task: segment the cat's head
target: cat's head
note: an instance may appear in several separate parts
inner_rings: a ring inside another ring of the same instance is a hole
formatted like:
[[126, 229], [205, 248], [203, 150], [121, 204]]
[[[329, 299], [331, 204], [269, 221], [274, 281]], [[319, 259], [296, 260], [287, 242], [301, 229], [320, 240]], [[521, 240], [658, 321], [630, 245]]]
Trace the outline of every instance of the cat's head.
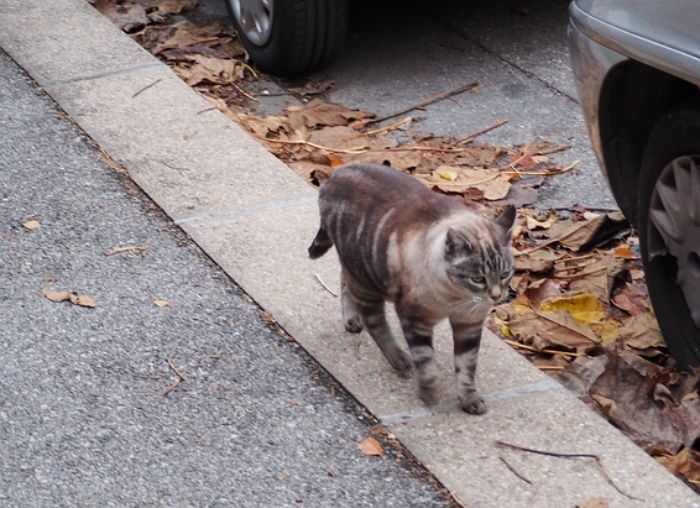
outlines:
[[452, 227], [447, 232], [444, 252], [448, 277], [453, 284], [468, 291], [476, 298], [483, 298], [484, 302], [497, 303], [503, 300], [508, 292], [508, 287], [514, 271], [514, 264], [511, 249], [511, 239], [516, 213], [515, 207], [509, 205], [495, 220], [485, 219], [459, 227]]

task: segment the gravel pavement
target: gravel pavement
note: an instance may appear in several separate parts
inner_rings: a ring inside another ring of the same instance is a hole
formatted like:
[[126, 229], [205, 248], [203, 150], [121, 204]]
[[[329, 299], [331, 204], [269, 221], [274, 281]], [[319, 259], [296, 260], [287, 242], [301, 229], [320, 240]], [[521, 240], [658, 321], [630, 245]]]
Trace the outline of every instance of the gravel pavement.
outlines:
[[[99, 152], [4, 54], [0, 52], [0, 359], [0, 505], [5, 506], [58, 506], [93, 505], [116, 506], [444, 506], [435, 486], [396, 462], [392, 450], [383, 458], [362, 456], [356, 444], [370, 434], [370, 426], [347, 396], [331, 391], [320, 368], [303, 352], [267, 326], [253, 303], [125, 177], [101, 160]], [[93, 297], [95, 309], [51, 301], [39, 295], [43, 289], [72, 291]], [[187, 378], [166, 397], [163, 392], [178, 379], [165, 360], [169, 357]], [[143, 248], [108, 255], [104, 253], [127, 245]], [[39, 220], [39, 227], [30, 231], [22, 222]], [[168, 302], [163, 308], [154, 304], [154, 299]]]

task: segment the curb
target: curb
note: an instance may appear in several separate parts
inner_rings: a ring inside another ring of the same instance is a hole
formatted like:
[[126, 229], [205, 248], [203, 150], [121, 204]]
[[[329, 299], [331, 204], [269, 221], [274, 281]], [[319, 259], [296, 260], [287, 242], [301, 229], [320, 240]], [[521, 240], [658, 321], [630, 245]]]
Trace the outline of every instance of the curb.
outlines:
[[[5, 0], [0, 6], [0, 45], [113, 159], [128, 169], [131, 178], [225, 271], [397, 437], [456, 496], [470, 506], [573, 506], [595, 497], [605, 497], [611, 506], [700, 506], [698, 496], [598, 415], [489, 332], [485, 332], [477, 382], [492, 407], [485, 416], [469, 416], [456, 409], [451, 384], [451, 342], [446, 324], [436, 330], [436, 356], [443, 376], [442, 403], [429, 411], [416, 398], [412, 383], [394, 375], [369, 337], [360, 340], [342, 331], [338, 300], [320, 287], [315, 274], [337, 290], [339, 269], [336, 257], [330, 255], [312, 263], [305, 255], [318, 223], [316, 192], [240, 128], [211, 106], [171, 71], [104, 18], [84, 0]], [[603, 475], [595, 461], [573, 460], [520, 453], [493, 446], [499, 440], [537, 449], [600, 455], [608, 474]]]

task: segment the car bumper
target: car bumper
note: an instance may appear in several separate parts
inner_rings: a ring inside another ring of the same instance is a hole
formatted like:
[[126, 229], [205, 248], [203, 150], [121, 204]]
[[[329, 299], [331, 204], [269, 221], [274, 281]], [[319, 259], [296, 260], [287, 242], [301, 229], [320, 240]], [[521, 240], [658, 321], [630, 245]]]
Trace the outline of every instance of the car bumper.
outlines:
[[568, 34], [572, 67], [575, 77], [577, 91], [592, 145], [602, 171], [607, 176], [607, 172], [603, 155], [605, 140], [601, 139], [599, 119], [599, 101], [606, 76], [613, 67], [627, 60], [627, 57], [600, 44], [589, 37], [577, 26], [577, 20], [586, 15], [572, 3], [570, 7], [570, 22], [568, 30]]

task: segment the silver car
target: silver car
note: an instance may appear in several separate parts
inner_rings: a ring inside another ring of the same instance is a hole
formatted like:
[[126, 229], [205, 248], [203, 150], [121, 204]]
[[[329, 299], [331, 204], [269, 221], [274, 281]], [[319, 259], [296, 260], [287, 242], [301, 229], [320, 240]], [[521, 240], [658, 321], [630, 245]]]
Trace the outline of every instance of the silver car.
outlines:
[[661, 328], [671, 352], [683, 364], [700, 365], [700, 2], [692, 0], [575, 0], [571, 3], [569, 32], [572, 61], [581, 102], [594, 150], [620, 208], [637, 227], [650, 295]]

